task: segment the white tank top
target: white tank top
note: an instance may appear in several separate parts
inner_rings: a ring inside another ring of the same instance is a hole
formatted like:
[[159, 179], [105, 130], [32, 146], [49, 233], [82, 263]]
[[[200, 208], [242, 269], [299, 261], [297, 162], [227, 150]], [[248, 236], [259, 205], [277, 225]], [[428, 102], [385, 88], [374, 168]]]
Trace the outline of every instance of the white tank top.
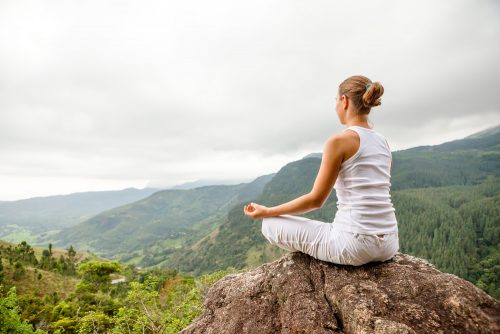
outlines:
[[350, 126], [343, 131], [352, 130], [359, 134], [360, 144], [358, 151], [351, 157], [343, 162], [334, 187], [338, 198], [336, 215], [333, 222], [338, 229], [355, 233], [366, 234], [388, 234], [397, 233], [398, 229], [395, 213], [390, 194], [390, 172], [392, 156], [385, 137], [372, 129], [356, 126]]

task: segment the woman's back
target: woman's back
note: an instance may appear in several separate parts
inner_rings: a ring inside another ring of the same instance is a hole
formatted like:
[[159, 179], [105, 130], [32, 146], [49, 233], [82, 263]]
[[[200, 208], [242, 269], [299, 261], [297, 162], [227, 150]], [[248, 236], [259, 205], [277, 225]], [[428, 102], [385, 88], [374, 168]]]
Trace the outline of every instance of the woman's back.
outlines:
[[350, 130], [355, 131], [359, 136], [360, 143], [358, 151], [351, 157], [342, 163], [341, 168], [334, 187], [338, 198], [337, 211], [334, 222], [340, 230], [364, 234], [388, 234], [397, 232], [397, 223], [390, 195], [390, 177], [392, 156], [386, 140], [383, 136], [374, 130], [358, 126], [350, 126], [345, 131]]
[[[344, 133], [332, 136], [325, 142], [321, 164], [314, 185], [310, 192], [280, 205], [269, 208], [252, 202], [244, 208], [245, 214], [255, 218], [262, 217], [262, 233], [270, 243], [290, 251], [300, 251], [322, 260], [340, 264], [361, 265], [374, 261], [387, 261], [395, 255], [399, 248], [398, 228], [394, 209], [390, 196], [391, 153], [384, 136], [369, 128], [368, 116], [372, 107], [380, 105], [384, 89], [380, 82], [372, 82], [367, 76], [350, 76], [340, 84], [336, 97], [335, 110], [341, 124], [349, 126]], [[332, 224], [293, 215], [308, 212], [323, 206], [333, 188], [336, 189], [338, 199], [336, 216]]]

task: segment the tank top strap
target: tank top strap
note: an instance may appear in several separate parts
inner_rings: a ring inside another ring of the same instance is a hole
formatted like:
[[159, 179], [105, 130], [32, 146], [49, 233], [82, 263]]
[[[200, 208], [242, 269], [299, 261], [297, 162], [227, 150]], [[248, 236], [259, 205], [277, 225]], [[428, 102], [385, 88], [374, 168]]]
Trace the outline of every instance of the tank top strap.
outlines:
[[344, 131], [351, 130], [355, 131], [359, 136], [366, 134], [366, 131], [372, 131], [374, 130], [364, 128], [359, 126], [350, 126], [346, 128], [345, 127]]
[[358, 152], [362, 151], [363, 147], [365, 146], [366, 140], [367, 132], [366, 132], [362, 130], [364, 128], [357, 126], [351, 126], [345, 129], [344, 130], [344, 131], [351, 130], [357, 133], [360, 139], [360, 145], [358, 151]]

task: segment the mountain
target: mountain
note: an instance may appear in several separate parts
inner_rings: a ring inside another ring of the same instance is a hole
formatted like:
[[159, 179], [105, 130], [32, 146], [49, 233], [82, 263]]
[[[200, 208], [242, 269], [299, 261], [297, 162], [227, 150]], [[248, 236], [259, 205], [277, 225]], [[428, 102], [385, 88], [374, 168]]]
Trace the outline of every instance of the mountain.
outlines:
[[[264, 186], [273, 176], [273, 174], [260, 177], [249, 183], [243, 183], [236, 185], [227, 185], [207, 186], [184, 190], [170, 189], [159, 191], [145, 199], [103, 212], [77, 225], [64, 230], [55, 235], [51, 236], [51, 241], [57, 246], [67, 246], [71, 244], [81, 249], [89, 249], [101, 255], [140, 264], [144, 266], [155, 264], [155, 257], [164, 257], [173, 252], [180, 243], [185, 240], [192, 240], [193, 236], [203, 236], [224, 218], [230, 208], [236, 203], [254, 198], [260, 194]], [[156, 250], [160, 250], [160, 254], [155, 254]]]
[[435, 187], [454, 185], [472, 185], [479, 184], [490, 176], [500, 177], [500, 125], [483, 131], [460, 140], [456, 140], [433, 146], [421, 146], [393, 153], [393, 163], [392, 190], [412, 188]]
[[500, 125], [495, 126], [491, 127], [490, 127], [484, 130], [473, 134], [465, 138], [468, 139], [475, 139], [483, 137], [486, 137], [500, 133]]
[[113, 191], [104, 191], [73, 193], [74, 194], [32, 198], [15, 201], [0, 201], [0, 238], [16, 242], [23, 240], [33, 240], [35, 235], [43, 235], [48, 232], [66, 227], [75, 225], [105, 210], [118, 206], [133, 202], [146, 197], [159, 190], [158, 189], [148, 188], [142, 189], [128, 188], [128, 189]]
[[252, 180], [240, 179], [236, 180], [216, 179], [202, 179], [194, 181], [184, 183], [171, 187], [171, 189], [192, 189], [204, 186], [219, 185], [233, 185], [243, 183], [247, 183], [251, 181]]

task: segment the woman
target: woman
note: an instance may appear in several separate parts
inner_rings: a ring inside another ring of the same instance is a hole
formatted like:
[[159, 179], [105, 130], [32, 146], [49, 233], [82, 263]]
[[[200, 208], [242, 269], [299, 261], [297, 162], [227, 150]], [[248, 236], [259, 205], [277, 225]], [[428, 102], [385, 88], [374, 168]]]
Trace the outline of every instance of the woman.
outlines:
[[[351, 76], [340, 84], [336, 98], [336, 109], [340, 122], [348, 127], [341, 133], [330, 137], [325, 143], [320, 168], [312, 189], [309, 193], [281, 205], [268, 207], [253, 202], [244, 207], [244, 214], [253, 218], [262, 218], [262, 233], [270, 243], [290, 251], [300, 251], [321, 260], [335, 263], [359, 266], [372, 261], [385, 261], [391, 259], [399, 250], [398, 227], [390, 195], [390, 181], [392, 162], [391, 152], [386, 140], [382, 135], [370, 128], [368, 118], [371, 108], [381, 104], [380, 99], [384, 91], [382, 85], [363, 76]], [[336, 189], [338, 209], [332, 224], [291, 215], [304, 213], [321, 208], [330, 194], [332, 187]]]

